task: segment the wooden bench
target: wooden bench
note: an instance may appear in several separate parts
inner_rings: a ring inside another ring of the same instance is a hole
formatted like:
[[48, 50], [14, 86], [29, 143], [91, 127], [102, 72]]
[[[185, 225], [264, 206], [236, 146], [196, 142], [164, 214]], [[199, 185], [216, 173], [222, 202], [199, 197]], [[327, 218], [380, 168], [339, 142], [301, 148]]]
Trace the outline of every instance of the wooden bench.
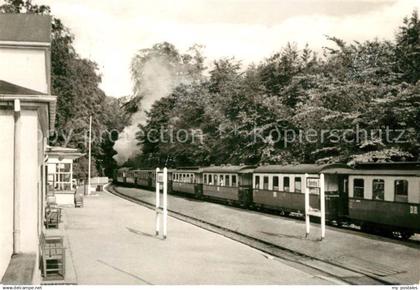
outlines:
[[50, 206], [50, 205], [45, 208], [45, 226], [47, 229], [52, 228], [58, 228], [61, 220], [61, 209], [55, 206]]

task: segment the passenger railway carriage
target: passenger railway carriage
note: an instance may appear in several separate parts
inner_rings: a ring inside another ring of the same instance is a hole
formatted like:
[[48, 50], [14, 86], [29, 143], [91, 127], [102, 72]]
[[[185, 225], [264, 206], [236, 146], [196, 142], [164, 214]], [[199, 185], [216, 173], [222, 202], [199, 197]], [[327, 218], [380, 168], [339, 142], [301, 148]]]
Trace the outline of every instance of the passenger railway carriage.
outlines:
[[228, 166], [216, 166], [206, 167], [202, 169], [203, 177], [203, 197], [208, 199], [225, 201], [243, 206], [249, 206], [252, 202], [252, 173], [255, 166], [244, 165], [236, 166], [226, 165]]
[[[260, 209], [273, 209], [285, 214], [304, 212], [304, 193], [307, 185], [314, 178], [318, 179], [324, 173], [326, 215], [327, 221], [359, 225], [364, 230], [391, 233], [405, 239], [416, 233], [420, 233], [420, 162], [401, 163], [369, 163], [357, 164], [351, 167], [343, 164], [318, 165], [310, 164], [291, 165], [283, 166], [278, 165], [252, 166], [246, 165], [234, 166], [230, 165], [220, 166], [180, 168], [168, 170], [168, 193], [175, 192], [183, 193], [193, 197]], [[141, 170], [132, 170], [128, 168], [121, 168], [116, 171], [114, 180], [125, 185], [136, 185], [144, 188], [155, 189], [156, 173], [155, 169]], [[319, 189], [310, 187], [310, 205], [314, 208], [319, 208], [320, 200]]]
[[135, 170], [135, 184], [139, 186], [140, 187], [147, 188], [151, 188], [152, 186], [151, 182], [152, 182], [151, 176], [152, 174], [151, 170]]
[[[322, 166], [313, 164], [301, 164], [299, 165], [289, 165], [285, 166], [271, 165], [257, 167], [254, 171], [253, 178], [253, 203], [258, 208], [267, 208], [280, 210], [287, 215], [293, 212], [305, 212], [305, 192], [308, 181], [307, 179], [319, 179], [322, 172], [328, 168], [344, 168], [348, 166], [340, 164], [326, 165]], [[335, 174], [325, 174], [325, 188], [326, 210], [326, 218], [330, 220], [337, 219], [341, 213], [340, 208], [342, 201], [342, 196], [339, 191], [339, 177]], [[320, 193], [318, 189], [314, 188], [310, 188], [310, 206], [314, 208], [320, 208]]]
[[136, 184], [135, 179], [135, 171], [131, 170], [129, 170], [125, 172], [125, 181], [127, 184], [134, 185]]
[[420, 163], [389, 163], [385, 164], [371, 163], [358, 164], [353, 168], [341, 168], [334, 171], [332, 168], [324, 170], [326, 174], [333, 172], [339, 176], [342, 183], [343, 193], [347, 198], [347, 202], [344, 207], [346, 210], [343, 214], [347, 219], [369, 231], [383, 231], [389, 230], [398, 232], [404, 239], [416, 232], [420, 232]]
[[118, 184], [119, 183], [125, 184], [126, 182], [126, 176], [128, 171], [129, 173], [130, 168], [126, 167], [124, 167], [116, 170], [116, 177], [115, 175], [114, 180], [117, 180]]
[[[156, 185], [156, 169], [141, 169], [137, 170], [133, 170], [134, 174], [134, 181], [130, 181], [139, 187], [155, 189]], [[172, 174], [173, 170], [169, 169], [168, 172], [168, 192], [172, 192]]]
[[174, 192], [183, 193], [197, 198], [201, 197], [203, 192], [202, 169], [198, 167], [185, 167], [183, 168], [179, 168], [172, 173], [172, 189]]

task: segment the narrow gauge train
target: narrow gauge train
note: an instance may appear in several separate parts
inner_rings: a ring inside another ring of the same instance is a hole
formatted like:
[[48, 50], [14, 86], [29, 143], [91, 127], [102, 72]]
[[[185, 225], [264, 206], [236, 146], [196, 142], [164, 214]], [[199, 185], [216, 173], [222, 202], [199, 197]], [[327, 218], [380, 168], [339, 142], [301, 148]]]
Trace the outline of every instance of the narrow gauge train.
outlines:
[[[304, 194], [307, 184], [306, 178], [318, 178], [322, 172], [325, 176], [326, 218], [330, 223], [359, 225], [363, 230], [371, 232], [391, 233], [406, 240], [415, 233], [420, 233], [420, 162], [396, 162], [394, 163], [360, 163], [350, 167], [344, 164], [317, 165], [313, 164], [287, 165], [268, 165], [258, 166], [242, 165], [236, 166], [228, 165], [204, 167], [188, 167], [168, 170], [168, 193], [181, 193], [190, 197], [231, 204], [248, 208], [277, 210], [285, 215], [304, 212]], [[121, 168], [115, 171], [114, 181], [127, 186], [135, 186], [151, 189], [155, 188], [156, 173], [154, 169], [133, 170], [129, 168]], [[318, 190], [310, 188], [310, 203], [312, 207], [319, 208], [320, 199]]]

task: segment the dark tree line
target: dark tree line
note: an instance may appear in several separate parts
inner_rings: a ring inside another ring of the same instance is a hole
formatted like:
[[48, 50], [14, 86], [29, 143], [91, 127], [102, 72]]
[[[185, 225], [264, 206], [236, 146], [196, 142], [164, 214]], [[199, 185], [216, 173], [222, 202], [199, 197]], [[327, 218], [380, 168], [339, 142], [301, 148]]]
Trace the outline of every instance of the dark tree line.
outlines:
[[[79, 148], [82, 152], [87, 153], [87, 131], [89, 127], [89, 116], [93, 116], [93, 134], [95, 138], [92, 145], [93, 165], [93, 174], [104, 173], [110, 175], [116, 164], [112, 157], [115, 153], [112, 148], [113, 144], [112, 140], [116, 140], [116, 136], [109, 137], [106, 132], [114, 129], [121, 130], [127, 120], [119, 100], [108, 97], [99, 87], [101, 77], [96, 64], [90, 60], [80, 57], [73, 46], [74, 37], [69, 29], [59, 19], [53, 16], [52, 20], [51, 47], [51, 72], [52, 94], [58, 96], [57, 105], [56, 132], [51, 132], [50, 145], [55, 146], [64, 146]], [[29, 13], [51, 15], [50, 6], [33, 4], [31, 0], [4, 0], [5, 4], [0, 6], [0, 13]], [[82, 179], [87, 171], [87, 158], [81, 158], [77, 174]], [[101, 134], [103, 138], [99, 138]]]
[[[101, 76], [95, 63], [78, 55], [73, 46], [74, 37], [60, 20], [53, 16], [52, 31], [52, 93], [58, 97], [56, 128], [60, 131], [51, 136], [52, 145], [66, 145], [87, 152], [86, 133], [90, 115], [93, 116], [94, 141], [92, 149], [97, 171], [110, 175], [116, 164], [112, 157], [116, 153], [112, 148], [118, 134], [129, 121], [129, 116], [138, 110], [143, 98], [139, 76], [147, 59], [157, 56], [166, 60], [171, 68], [178, 69], [177, 75], [183, 79], [170, 95], [157, 101], [147, 113], [147, 122], [139, 127], [144, 133], [137, 136], [142, 153], [126, 164], [134, 167], [205, 165], [212, 164], [322, 162], [369, 160], [420, 160], [420, 84], [419, 80], [420, 54], [420, 21], [415, 10], [410, 16], [404, 19], [393, 41], [372, 40], [368, 41], [347, 43], [336, 37], [327, 37], [331, 44], [318, 55], [308, 45], [302, 49], [291, 43], [259, 63], [244, 68], [240, 61], [233, 58], [216, 60], [210, 68], [204, 67], [204, 59], [199, 46], [195, 46], [185, 53], [181, 53], [170, 43], [159, 43], [149, 49], [142, 50], [134, 57], [132, 71], [136, 90], [130, 100], [109, 98], [99, 87]], [[24, 13], [51, 14], [49, 6], [33, 4], [31, 0], [5, 0], [0, 9], [0, 13]], [[166, 142], [170, 135], [182, 129], [195, 134], [195, 139], [190, 138], [184, 142]], [[317, 138], [299, 138], [299, 132], [317, 132]], [[101, 132], [114, 130], [111, 137], [98, 138]], [[86, 170], [86, 160], [81, 160], [81, 175]], [[372, 133], [365, 136], [355, 128], [367, 130]], [[337, 141], [338, 136], [353, 142]], [[160, 140], [162, 127], [164, 139]]]
[[[333, 162], [418, 160], [420, 155], [420, 43], [419, 39], [420, 27], [417, 10], [409, 17], [405, 18], [393, 41], [372, 40], [368, 41], [347, 43], [336, 37], [328, 37], [331, 45], [323, 49], [322, 55], [318, 55], [307, 46], [302, 49], [290, 44], [258, 64], [242, 69], [241, 63], [233, 58], [216, 60], [206, 75], [201, 65], [193, 73], [193, 81], [179, 85], [172, 94], [156, 102], [148, 113], [148, 122], [140, 128], [145, 132], [137, 137], [143, 153], [126, 165], [139, 167], [158, 166], [182, 166], [193, 165], [255, 163]], [[164, 132], [169, 139], [169, 127], [175, 132], [181, 129], [202, 131], [202, 142], [155, 142], [161, 128], [168, 128]], [[186, 60], [198, 55], [187, 57], [179, 52], [173, 45], [162, 43], [151, 48], [149, 53], [169, 54], [174, 62], [184, 66]], [[317, 132], [317, 138], [291, 138], [301, 132]], [[346, 143], [342, 138], [353, 141]], [[147, 138], [147, 132], [154, 138]]]

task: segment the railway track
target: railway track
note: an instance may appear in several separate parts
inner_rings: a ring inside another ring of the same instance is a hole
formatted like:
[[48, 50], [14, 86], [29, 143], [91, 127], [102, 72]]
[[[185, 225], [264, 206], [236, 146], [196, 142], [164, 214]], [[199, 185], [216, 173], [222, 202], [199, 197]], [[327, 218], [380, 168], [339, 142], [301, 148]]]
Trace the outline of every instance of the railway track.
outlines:
[[[247, 245], [263, 253], [265, 257], [270, 259], [277, 258], [293, 266], [305, 267], [308, 271], [314, 271], [328, 276], [337, 283], [356, 285], [364, 284], [365, 285], [392, 285], [398, 283], [376, 275], [337, 263], [333, 261], [316, 258], [286, 248], [242, 233], [201, 219], [184, 214], [180, 212], [168, 209], [169, 215], [172, 217], [197, 226], [204, 229], [214, 232], [236, 241]], [[110, 193], [153, 210], [155, 209], [155, 205], [149, 202], [131, 196], [118, 191], [111, 183], [104, 188]]]

